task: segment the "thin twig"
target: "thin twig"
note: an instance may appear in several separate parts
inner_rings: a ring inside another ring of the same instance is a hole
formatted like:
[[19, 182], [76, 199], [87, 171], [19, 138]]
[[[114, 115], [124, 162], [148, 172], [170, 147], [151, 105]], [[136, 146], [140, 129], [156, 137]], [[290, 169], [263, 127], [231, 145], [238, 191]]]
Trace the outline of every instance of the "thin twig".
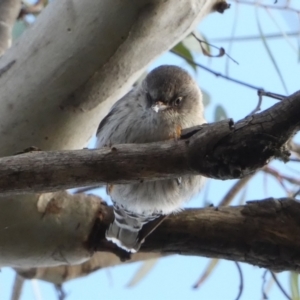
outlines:
[[263, 96], [261, 92], [262, 91], [258, 91], [258, 103], [254, 110], [248, 115], [252, 115], [261, 110], [261, 107]]
[[274, 272], [272, 271], [270, 271], [271, 274], [275, 282], [280, 290], [284, 295], [287, 299], [292, 300], [292, 299], [287, 293], [282, 286], [278, 280]]
[[239, 263], [235, 261], [234, 263], [235, 263], [238, 270], [239, 275], [240, 279], [239, 292], [237, 297], [236, 300], [239, 300], [241, 297], [243, 290], [244, 285], [243, 274]]
[[207, 71], [208, 72], [215, 75], [215, 76], [220, 77], [232, 82], [245, 86], [251, 89], [253, 89], [259, 91], [265, 96], [279, 100], [281, 100], [287, 96], [285, 96], [269, 92], [264, 91], [264, 89], [239, 80], [237, 79], [232, 78], [221, 73], [216, 72], [209, 68], [201, 64], [197, 63], [183, 55], [179, 53], [172, 50], [171, 51], [172, 53], [182, 58], [188, 62], [195, 65], [196, 66]]
[[267, 295], [265, 291], [266, 277], [266, 276], [268, 272], [268, 270], [266, 269], [263, 274], [262, 279], [263, 279], [261, 291], [262, 291], [263, 299], [268, 299]]
[[275, 99], [282, 101], [283, 100], [287, 98], [288, 97], [280, 94], [278, 94], [271, 92], [267, 92], [262, 89], [263, 90], [259, 90], [258, 93], [259, 93], [263, 96], [269, 97]]
[[54, 284], [55, 289], [57, 293], [58, 300], [65, 300], [68, 295], [64, 290], [62, 284]]
[[285, 175], [284, 175], [280, 173], [276, 170], [268, 166], [267, 166], [263, 168], [262, 171], [275, 177], [278, 181], [282, 181], [283, 180], [287, 181], [292, 184], [299, 185], [300, 187], [300, 180], [296, 179], [296, 178]]
[[12, 290], [11, 300], [19, 300], [21, 295], [23, 286], [25, 281], [26, 280], [17, 273], [16, 272], [15, 277]]
[[282, 95], [270, 92], [266, 92], [263, 90], [258, 90], [257, 95], [258, 93], [259, 99], [257, 106], [255, 108], [249, 115], [252, 115], [261, 110], [262, 98], [264, 96], [270, 97], [274, 99], [280, 100], [281, 101], [285, 99], [287, 97]]
[[298, 189], [298, 191], [294, 193], [292, 197], [295, 198], [299, 195], [300, 191], [300, 189]]
[[238, 193], [247, 183], [255, 174], [252, 174], [250, 175], [238, 180], [231, 188], [223, 198], [219, 204], [218, 206], [226, 206], [230, 204], [230, 203], [233, 199]]
[[215, 56], [209, 55], [211, 57], [220, 57], [224, 55], [225, 55], [235, 63], [239, 65], [239, 63], [235, 60], [228, 54], [226, 52], [224, 48], [222, 46], [221, 48], [211, 44], [205, 41], [200, 39], [193, 33], [192, 34], [192, 35], [199, 43], [202, 50], [203, 50], [202, 43], [204, 43], [211, 47], [219, 50], [219, 55]]
[[257, 1], [258, 2], [252, 2], [241, 0], [235, 0], [236, 3], [248, 5], [256, 6], [260, 8], [269, 9], [282, 10], [294, 12], [298, 14], [300, 14], [300, 10], [290, 7], [287, 5], [283, 6], [267, 5], [261, 3]]
[[[229, 37], [223, 38], [214, 38], [209, 41], [213, 42], [230, 42], [231, 40], [235, 42], [244, 42], [256, 40], [260, 40], [261, 39], [260, 35], [251, 35], [247, 36], [238, 36], [227, 38]], [[271, 34], [266, 34], [263, 36], [267, 39], [272, 39], [281, 38], [285, 37], [281, 34], [283, 33], [273, 33]], [[291, 37], [296, 37], [300, 36], [300, 31], [292, 31], [290, 32], [286, 32], [285, 35]]]
[[214, 258], [210, 260], [208, 265], [201, 276], [193, 286], [193, 289], [198, 289], [203, 283], [211, 274], [214, 269], [215, 269], [217, 264], [218, 264], [220, 260], [216, 258]]

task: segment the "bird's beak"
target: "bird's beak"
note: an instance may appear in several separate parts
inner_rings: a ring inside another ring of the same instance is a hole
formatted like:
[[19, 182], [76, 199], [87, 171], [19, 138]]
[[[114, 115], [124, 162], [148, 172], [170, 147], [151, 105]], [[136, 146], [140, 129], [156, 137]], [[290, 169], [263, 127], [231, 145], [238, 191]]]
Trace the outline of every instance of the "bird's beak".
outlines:
[[154, 102], [156, 103], [150, 107], [157, 113], [160, 111], [162, 111], [168, 108], [169, 107], [162, 102], [160, 101], [156, 101], [158, 102]]

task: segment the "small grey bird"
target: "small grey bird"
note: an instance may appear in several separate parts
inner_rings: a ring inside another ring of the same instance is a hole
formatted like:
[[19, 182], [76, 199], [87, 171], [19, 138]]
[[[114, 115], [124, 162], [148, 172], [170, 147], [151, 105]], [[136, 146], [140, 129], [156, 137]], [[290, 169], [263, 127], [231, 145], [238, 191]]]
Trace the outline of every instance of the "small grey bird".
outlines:
[[[180, 138], [181, 130], [204, 123], [202, 96], [201, 92], [196, 83], [187, 72], [177, 66], [163, 65], [150, 72], [141, 84], [115, 103], [108, 115], [102, 120], [97, 131], [97, 148], [124, 143], [147, 143]], [[161, 216], [170, 214], [180, 210], [182, 205], [200, 190], [204, 178], [200, 176], [183, 176], [179, 178], [145, 182], [141, 183], [110, 185], [107, 189], [113, 202], [115, 219], [106, 233], [106, 238], [129, 252], [137, 252], [142, 242], [139, 238], [139, 232], [145, 224]]]

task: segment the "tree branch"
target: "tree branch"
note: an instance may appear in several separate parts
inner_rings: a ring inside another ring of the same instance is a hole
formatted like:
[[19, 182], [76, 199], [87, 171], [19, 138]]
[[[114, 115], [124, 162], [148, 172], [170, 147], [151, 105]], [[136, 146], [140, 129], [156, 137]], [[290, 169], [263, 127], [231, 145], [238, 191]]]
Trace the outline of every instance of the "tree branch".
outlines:
[[96, 150], [59, 151], [47, 152], [36, 152], [9, 157], [0, 158], [0, 193], [44, 192], [81, 186], [111, 183], [127, 183], [176, 177], [189, 174], [193, 175], [200, 174], [209, 177], [223, 179], [241, 178], [264, 166], [272, 157], [277, 157], [283, 160], [288, 160], [289, 153], [283, 148], [288, 139], [299, 129], [300, 91], [260, 113], [249, 116], [235, 124], [231, 121], [223, 121], [212, 124], [208, 124], [183, 131], [182, 140], [145, 144], [133, 144], [117, 145]]
[[[226, 207], [211, 207], [203, 209], [188, 209], [175, 215], [170, 216], [149, 236], [141, 247], [140, 252], [158, 252], [162, 254], [173, 254], [192, 255], [226, 259], [236, 261], [245, 262], [276, 271], [292, 270], [299, 272], [300, 258], [300, 202], [288, 198], [274, 199], [269, 198], [261, 201], [250, 201], [246, 206]], [[90, 246], [100, 251], [114, 251], [112, 246], [105, 240], [104, 234], [106, 229], [113, 217], [110, 207], [103, 207], [90, 237]]]

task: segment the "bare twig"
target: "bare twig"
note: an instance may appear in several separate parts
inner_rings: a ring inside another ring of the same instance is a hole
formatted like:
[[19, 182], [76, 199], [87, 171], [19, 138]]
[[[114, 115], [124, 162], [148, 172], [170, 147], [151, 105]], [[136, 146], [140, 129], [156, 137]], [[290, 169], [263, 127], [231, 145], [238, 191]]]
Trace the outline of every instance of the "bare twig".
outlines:
[[296, 179], [296, 178], [281, 174], [281, 173], [274, 169], [268, 166], [267, 166], [263, 168], [262, 171], [275, 177], [278, 181], [282, 181], [283, 180], [287, 181], [292, 184], [299, 185], [300, 187], [300, 180]]
[[210, 73], [216, 75], [214, 76], [220, 77], [232, 82], [248, 87], [248, 88], [256, 90], [265, 96], [273, 98], [279, 100], [281, 100], [286, 97], [285, 96], [269, 92], [264, 91], [264, 89], [260, 87], [256, 86], [253, 85], [225, 75], [221, 73], [215, 71], [201, 64], [195, 62], [194, 60], [190, 59], [187, 57], [174, 51], [170, 51], [173, 53], [178, 56], [182, 58], [191, 64], [193, 64], [198, 67]]
[[265, 291], [266, 276], [268, 272], [268, 270], [266, 269], [263, 274], [262, 279], [263, 279], [262, 284], [262, 289], [261, 287], [263, 297], [261, 298], [265, 299], [263, 300], [268, 299], [267, 295]]
[[239, 263], [235, 261], [236, 262], [234, 262], [238, 270], [240, 280], [239, 291], [238, 295], [236, 299], [237, 300], [239, 300], [241, 298], [244, 286], [244, 283], [243, 274]]
[[261, 110], [262, 98], [263, 96], [261, 90], [259, 90], [258, 93], [258, 103], [254, 110], [248, 115], [252, 115]]
[[[260, 40], [262, 36], [258, 35], [250, 35], [248, 36], [238, 36], [232, 37], [218, 38], [214, 38], [210, 40], [213, 42], [228, 42], [232, 41], [237, 42], [244, 42], [256, 40]], [[270, 39], [283, 38], [283, 37], [282, 33], [275, 33], [271, 34], [266, 34], [263, 36], [267, 39]], [[300, 31], [289, 31], [291, 32], [286, 32], [285, 35], [291, 37], [296, 37], [300, 36]]]
[[292, 300], [292, 299], [287, 293], [282, 286], [277, 277], [273, 271], [270, 271], [271, 274], [275, 282], [280, 290], [283, 294], [288, 300]]
[[298, 191], [293, 194], [293, 198], [295, 198], [299, 195], [300, 191], [300, 189], [298, 189]]
[[270, 97], [274, 99], [280, 100], [281, 101], [285, 99], [287, 97], [279, 94], [268, 92], [263, 91], [265, 90], [258, 90], [257, 94], [258, 92], [259, 99], [258, 103], [256, 107], [256, 108], [249, 114], [252, 115], [257, 112], [261, 110], [262, 98], [264, 96]]
[[262, 2], [256, 1], [251, 2], [249, 1], [239, 0], [235, 0], [236, 3], [247, 5], [256, 6], [260, 8], [267, 9], [281, 10], [294, 12], [298, 14], [300, 14], [300, 10], [294, 8], [287, 5], [279, 6], [271, 5], [267, 5], [260, 3]]
[[[238, 64], [240, 64], [235, 60], [229, 55], [228, 55], [223, 47], [218, 47], [200, 39], [193, 33], [192, 32], [192, 36], [199, 42], [201, 48], [205, 55], [206, 55], [210, 57], [223, 57], [221, 56], [225, 55], [235, 63]], [[203, 48], [202, 43], [204, 43], [214, 48], [219, 50], [219, 54], [215, 56], [214, 56], [210, 54]]]
[[251, 174], [253, 175], [250, 175], [238, 180], [231, 188], [224, 197], [221, 201], [218, 206], [225, 206], [230, 204], [230, 203], [238, 193], [248, 182], [255, 174]]
[[209, 262], [208, 266], [205, 269], [203, 273], [198, 280], [193, 286], [194, 289], [198, 289], [201, 285], [209, 276], [215, 268], [218, 263], [221, 260], [217, 259], [211, 259]]
[[58, 300], [65, 300], [67, 297], [67, 293], [64, 291], [63, 286], [62, 284], [54, 284], [55, 289], [57, 294]]
[[11, 300], [19, 300], [21, 295], [23, 286], [25, 281], [26, 280], [17, 273], [15, 273], [15, 277], [13, 286], [12, 291]]

